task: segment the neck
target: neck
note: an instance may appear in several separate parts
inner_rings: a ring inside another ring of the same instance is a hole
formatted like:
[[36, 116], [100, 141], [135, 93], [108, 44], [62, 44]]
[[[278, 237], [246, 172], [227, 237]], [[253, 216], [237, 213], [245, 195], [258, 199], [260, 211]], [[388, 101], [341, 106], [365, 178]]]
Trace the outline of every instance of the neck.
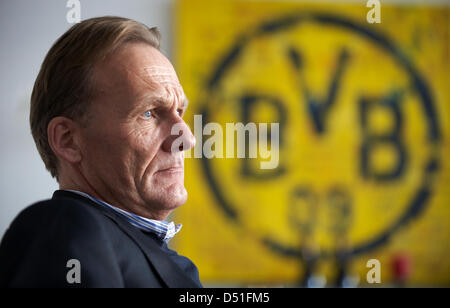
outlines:
[[59, 189], [64, 190], [76, 190], [88, 194], [93, 197], [121, 209], [146, 218], [156, 220], [164, 220], [172, 212], [169, 210], [157, 210], [153, 209], [150, 212], [149, 208], [144, 205], [139, 205], [138, 202], [124, 202], [114, 198], [114, 193], [108, 193], [108, 189], [101, 190], [92, 185], [89, 181], [78, 169], [70, 168], [71, 172], [61, 172], [59, 179]]
[[59, 178], [59, 188], [62, 190], [74, 190], [82, 192], [91, 195], [91, 196], [100, 200], [107, 201], [102, 194], [97, 191], [82, 174], [81, 172], [77, 172], [76, 168], [59, 168], [63, 170], [61, 170]]

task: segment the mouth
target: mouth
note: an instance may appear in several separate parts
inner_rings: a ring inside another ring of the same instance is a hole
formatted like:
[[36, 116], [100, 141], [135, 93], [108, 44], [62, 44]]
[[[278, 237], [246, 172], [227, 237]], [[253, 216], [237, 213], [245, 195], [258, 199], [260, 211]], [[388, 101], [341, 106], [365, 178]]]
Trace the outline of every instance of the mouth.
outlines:
[[184, 168], [180, 166], [172, 166], [174, 167], [170, 167], [158, 170], [156, 173], [156, 174], [160, 174], [162, 173], [167, 174], [180, 173], [184, 173]]

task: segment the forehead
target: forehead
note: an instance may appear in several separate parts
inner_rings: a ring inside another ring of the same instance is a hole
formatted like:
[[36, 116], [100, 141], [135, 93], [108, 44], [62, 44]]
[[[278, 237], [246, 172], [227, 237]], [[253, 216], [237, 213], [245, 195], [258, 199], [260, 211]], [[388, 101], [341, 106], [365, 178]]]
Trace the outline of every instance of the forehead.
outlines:
[[123, 105], [126, 101], [131, 104], [141, 97], [148, 97], [153, 96], [183, 103], [185, 96], [175, 71], [169, 60], [160, 52], [156, 49], [148, 45], [147, 44], [128, 44], [117, 51], [96, 66], [94, 74], [97, 92], [102, 97], [108, 97], [113, 100], [121, 99]]

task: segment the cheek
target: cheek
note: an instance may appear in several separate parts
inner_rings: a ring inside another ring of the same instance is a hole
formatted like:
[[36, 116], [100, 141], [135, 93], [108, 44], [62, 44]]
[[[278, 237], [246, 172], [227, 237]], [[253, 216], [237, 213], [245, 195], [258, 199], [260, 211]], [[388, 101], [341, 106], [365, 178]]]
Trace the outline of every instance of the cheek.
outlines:
[[115, 176], [122, 178], [140, 178], [146, 175], [146, 171], [151, 170], [152, 163], [159, 149], [158, 132], [155, 128], [149, 126], [136, 128], [130, 125], [124, 125], [120, 126], [116, 125], [110, 127], [106, 126], [94, 128], [86, 135], [85, 152], [88, 163], [92, 168], [98, 170], [100, 168], [110, 173], [115, 173]]
[[[95, 127], [90, 129], [85, 136], [84, 151], [89, 164], [91, 164], [94, 168], [98, 166], [104, 167], [112, 165], [114, 168], [121, 169], [121, 163], [128, 161], [129, 153], [131, 151], [131, 147], [127, 144], [129, 141], [125, 134], [120, 130], [113, 130], [105, 126], [103, 127]], [[107, 169], [111, 171], [111, 168]]]
[[140, 129], [138, 130], [133, 130], [128, 133], [121, 138], [121, 145], [125, 147], [129, 156], [133, 159], [134, 164], [137, 169], [146, 169], [154, 160], [160, 147], [158, 132], [153, 129]]

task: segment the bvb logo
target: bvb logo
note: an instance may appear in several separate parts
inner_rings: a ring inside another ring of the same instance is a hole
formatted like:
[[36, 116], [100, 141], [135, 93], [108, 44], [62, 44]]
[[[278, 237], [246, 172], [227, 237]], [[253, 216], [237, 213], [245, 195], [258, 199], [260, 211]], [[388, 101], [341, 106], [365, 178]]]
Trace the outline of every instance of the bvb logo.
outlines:
[[230, 122], [280, 123], [280, 152], [278, 169], [262, 170], [258, 168], [262, 159], [202, 159], [204, 170], [213, 192], [224, 214], [275, 252], [300, 258], [309, 266], [321, 258], [347, 259], [385, 243], [400, 227], [421, 213], [430, 196], [435, 172], [439, 169], [439, 148], [440, 132], [432, 95], [426, 83], [410, 61], [387, 37], [364, 26], [334, 15], [300, 13], [263, 24], [238, 39], [235, 44], [220, 60], [210, 76], [202, 112], [205, 122], [217, 122], [223, 124]]

